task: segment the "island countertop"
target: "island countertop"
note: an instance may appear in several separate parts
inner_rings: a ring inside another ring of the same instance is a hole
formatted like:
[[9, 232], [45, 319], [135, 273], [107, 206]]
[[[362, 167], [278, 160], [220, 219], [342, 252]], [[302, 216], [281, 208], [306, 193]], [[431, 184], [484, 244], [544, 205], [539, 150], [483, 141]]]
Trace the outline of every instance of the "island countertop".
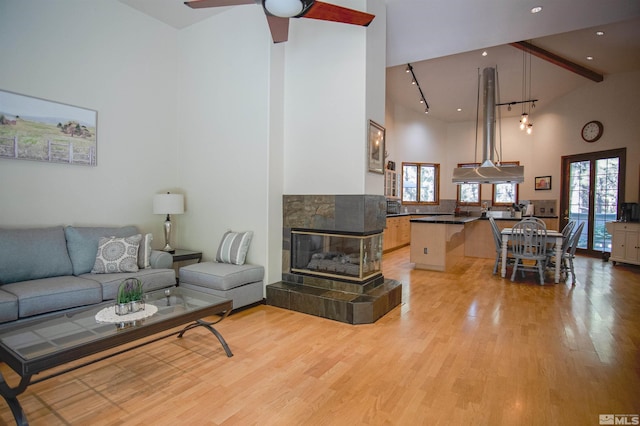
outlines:
[[409, 221], [412, 223], [439, 224], [459, 224], [463, 225], [467, 223], [473, 222], [481, 218], [477, 216], [466, 216], [444, 215], [438, 216], [431, 216], [419, 218], [413, 218]]

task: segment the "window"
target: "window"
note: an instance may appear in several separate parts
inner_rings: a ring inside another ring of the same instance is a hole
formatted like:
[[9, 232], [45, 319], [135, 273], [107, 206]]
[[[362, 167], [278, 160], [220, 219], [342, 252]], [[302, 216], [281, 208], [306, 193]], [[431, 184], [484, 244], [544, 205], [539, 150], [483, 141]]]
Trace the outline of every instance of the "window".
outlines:
[[429, 163], [402, 163], [402, 200], [403, 204], [439, 204], [439, 164]]
[[[501, 183], [497, 184], [493, 184], [492, 204], [500, 206], [510, 206], [513, 204], [518, 204], [518, 197], [519, 185], [516, 183]], [[500, 166], [518, 166], [520, 162], [501, 162]]]
[[[481, 203], [481, 184], [477, 183], [465, 183], [457, 185], [457, 205], [475, 206], [479, 206]], [[460, 167], [478, 167], [481, 163], [462, 163], [457, 165]]]

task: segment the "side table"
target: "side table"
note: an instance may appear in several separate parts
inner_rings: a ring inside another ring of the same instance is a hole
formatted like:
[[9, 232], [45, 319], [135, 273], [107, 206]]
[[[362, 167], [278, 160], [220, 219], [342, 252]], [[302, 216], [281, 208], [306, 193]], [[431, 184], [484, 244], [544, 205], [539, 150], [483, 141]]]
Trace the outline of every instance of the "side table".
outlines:
[[176, 249], [174, 253], [172, 253], [174, 263], [189, 260], [197, 260], [197, 263], [201, 263], [203, 253], [195, 251], [183, 249]]
[[202, 259], [203, 254], [204, 253], [185, 249], [176, 249], [174, 253], [172, 253], [173, 259], [173, 268], [176, 274], [176, 284], [180, 285], [179, 284], [179, 271], [181, 267], [186, 265], [188, 260], [189, 262], [194, 260], [200, 263]]

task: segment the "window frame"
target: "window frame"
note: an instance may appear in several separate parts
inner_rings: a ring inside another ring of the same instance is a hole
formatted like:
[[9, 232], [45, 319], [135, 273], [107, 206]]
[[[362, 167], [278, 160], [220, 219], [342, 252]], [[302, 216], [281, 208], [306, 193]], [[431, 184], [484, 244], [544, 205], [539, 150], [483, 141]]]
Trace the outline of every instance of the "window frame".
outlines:
[[[456, 198], [457, 205], [464, 206], [480, 206], [482, 201], [482, 184], [478, 183], [464, 183], [460, 184], [456, 184], [457, 188], [456, 193], [457, 193]], [[474, 185], [478, 187], [478, 201], [468, 202], [461, 201], [461, 188], [465, 185], [470, 185], [468, 186]], [[477, 167], [481, 165], [481, 163], [458, 163], [457, 168], [465, 167], [472, 168]]]
[[[519, 183], [502, 183], [500, 184], [492, 184], [492, 206], [505, 206], [509, 207], [513, 204], [518, 204], [519, 200]], [[515, 200], [512, 202], [496, 202], [496, 185], [514, 185]], [[521, 162], [517, 161], [504, 161], [500, 162], [500, 166], [519, 166]]]
[[[402, 162], [402, 169], [400, 198], [403, 205], [439, 205], [440, 185], [440, 163], [418, 162]], [[434, 168], [434, 201], [421, 201], [420, 192], [421, 184], [420, 179], [422, 167], [430, 167]], [[404, 200], [404, 195], [405, 187], [404, 183], [405, 169], [406, 166], [416, 166], [417, 168], [416, 197], [417, 201], [408, 201]]]

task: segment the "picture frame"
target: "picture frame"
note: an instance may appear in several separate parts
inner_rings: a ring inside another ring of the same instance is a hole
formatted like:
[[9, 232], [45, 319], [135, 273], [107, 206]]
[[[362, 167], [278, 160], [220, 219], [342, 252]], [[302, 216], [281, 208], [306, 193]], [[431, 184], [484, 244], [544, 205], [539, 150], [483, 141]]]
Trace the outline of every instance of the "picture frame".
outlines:
[[384, 174], [385, 146], [385, 128], [372, 120], [369, 120], [367, 145], [368, 147], [368, 171], [373, 173]]
[[552, 186], [551, 185], [551, 181], [552, 177], [550, 176], [537, 176], [539, 177], [535, 177], [535, 190], [550, 190]]
[[0, 89], [0, 159], [15, 159], [89, 166], [97, 166], [97, 111], [85, 108], [7, 91]]

